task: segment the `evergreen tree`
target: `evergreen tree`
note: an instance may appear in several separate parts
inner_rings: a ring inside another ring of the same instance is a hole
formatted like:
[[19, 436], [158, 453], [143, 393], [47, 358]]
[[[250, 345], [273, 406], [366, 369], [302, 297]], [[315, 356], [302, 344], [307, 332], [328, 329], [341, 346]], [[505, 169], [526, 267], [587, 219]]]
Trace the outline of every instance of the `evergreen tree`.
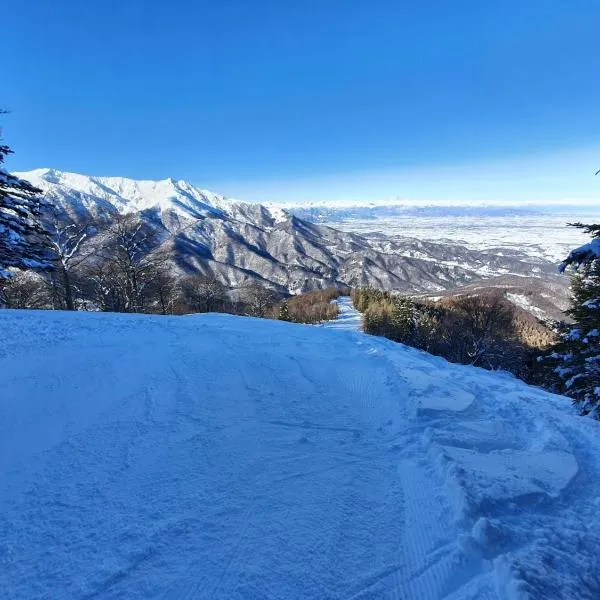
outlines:
[[291, 321], [293, 320], [291, 316], [289, 311], [289, 307], [287, 302], [283, 302], [280, 306], [279, 313], [279, 320], [287, 321]]
[[45, 268], [49, 267], [44, 246], [42, 242], [45, 231], [40, 222], [41, 202], [39, 195], [40, 191], [29, 183], [8, 173], [2, 166], [7, 155], [11, 154], [12, 150], [6, 145], [0, 144], [0, 278], [10, 277], [8, 268], [26, 269], [31, 268]]
[[390, 325], [393, 339], [400, 342], [410, 344], [413, 340], [416, 328], [415, 311], [414, 303], [408, 298], [403, 297], [393, 298], [393, 309], [391, 314]]
[[570, 266], [576, 268], [572, 278], [572, 301], [568, 314], [573, 318], [574, 324], [562, 328], [560, 341], [542, 361], [551, 365], [557, 382], [557, 390], [572, 398], [578, 405], [581, 413], [600, 417], [600, 225], [583, 225], [579, 223], [573, 225], [580, 228], [593, 236], [592, 241], [572, 251], [561, 266], [561, 271]]

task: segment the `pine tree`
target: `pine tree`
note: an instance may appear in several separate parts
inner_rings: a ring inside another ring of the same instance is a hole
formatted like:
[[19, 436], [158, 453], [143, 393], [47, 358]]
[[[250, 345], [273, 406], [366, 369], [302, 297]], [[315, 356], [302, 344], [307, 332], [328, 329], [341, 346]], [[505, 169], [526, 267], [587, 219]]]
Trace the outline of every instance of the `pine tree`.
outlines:
[[291, 315], [290, 315], [288, 303], [287, 302], [283, 302], [280, 306], [279, 313], [279, 320], [287, 321], [291, 321], [293, 320]]
[[582, 413], [600, 417], [600, 225], [583, 225], [578, 223], [573, 225], [580, 228], [593, 236], [592, 241], [572, 251], [561, 266], [561, 271], [571, 266], [576, 269], [572, 277], [571, 291], [572, 295], [571, 308], [567, 311], [575, 323], [562, 328], [560, 341], [542, 361], [550, 364], [557, 379], [557, 390], [572, 398]]
[[392, 339], [410, 345], [413, 340], [416, 326], [415, 319], [415, 309], [414, 304], [409, 298], [399, 297], [393, 299], [393, 306], [390, 323], [392, 335]]
[[39, 195], [40, 191], [29, 183], [8, 173], [2, 166], [6, 157], [13, 152], [8, 146], [0, 144], [0, 278], [10, 277], [9, 268], [25, 269], [34, 268], [45, 268], [49, 267], [42, 239], [46, 232], [40, 222], [41, 202]]

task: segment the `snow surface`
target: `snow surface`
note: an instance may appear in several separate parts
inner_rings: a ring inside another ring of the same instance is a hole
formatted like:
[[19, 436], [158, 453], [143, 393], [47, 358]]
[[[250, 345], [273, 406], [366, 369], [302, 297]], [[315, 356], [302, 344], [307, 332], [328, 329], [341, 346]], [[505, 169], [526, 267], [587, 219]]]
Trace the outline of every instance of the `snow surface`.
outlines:
[[338, 318], [334, 320], [323, 322], [321, 326], [329, 329], [349, 331], [355, 331], [357, 332], [362, 330], [362, 317], [360, 312], [354, 308], [351, 298], [347, 296], [342, 296], [332, 301], [339, 306]]
[[223, 315], [168, 317], [0, 310], [0, 375], [0, 596], [13, 599], [203, 598], [226, 599], [561, 599], [600, 598], [600, 423], [574, 415], [567, 399], [545, 393], [506, 376], [457, 365], [395, 343], [360, 333]]

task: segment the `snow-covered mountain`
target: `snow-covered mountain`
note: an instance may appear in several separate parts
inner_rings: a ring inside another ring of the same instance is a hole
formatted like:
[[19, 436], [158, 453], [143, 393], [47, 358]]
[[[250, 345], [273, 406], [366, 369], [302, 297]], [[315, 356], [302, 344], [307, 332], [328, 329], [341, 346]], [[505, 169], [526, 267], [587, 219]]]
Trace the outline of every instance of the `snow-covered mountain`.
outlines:
[[512, 273], [520, 275], [542, 274], [555, 268], [548, 262], [517, 253], [503, 256], [490, 252], [468, 249], [459, 245], [438, 244], [407, 238], [392, 238], [381, 235], [359, 235], [308, 222], [280, 208], [240, 202], [197, 188], [187, 182], [170, 179], [159, 181], [140, 181], [116, 177], [95, 177], [44, 169], [17, 174], [40, 188], [48, 200], [61, 210], [66, 219], [87, 219], [133, 211], [161, 230], [170, 241], [173, 259], [179, 268], [213, 275], [230, 287], [239, 287], [256, 281], [279, 290], [292, 293], [330, 286], [349, 285], [372, 285], [390, 290], [424, 292], [446, 289], [458, 284], [466, 284], [488, 276]]
[[0, 310], [0, 391], [0, 587], [2, 598], [119, 599], [211, 598], [215, 600], [281, 599], [534, 600], [598, 599], [600, 590], [600, 422], [577, 416], [568, 399], [547, 393], [502, 374], [454, 364], [384, 339], [357, 333], [226, 315], [163, 317], [101, 313]]
[[[77, 211], [83, 215], [87, 213], [96, 214], [106, 211], [111, 212], [115, 210], [121, 214], [146, 211], [172, 212], [182, 217], [192, 218], [215, 217], [226, 217], [248, 219], [256, 218], [256, 209], [267, 211], [260, 205], [237, 202], [204, 189], [200, 189], [183, 180], [175, 180], [171, 178], [163, 180], [137, 180], [120, 177], [97, 177], [59, 171], [52, 169], [38, 169], [19, 174], [24, 178], [43, 191], [46, 198], [56, 205], [68, 210]], [[282, 209], [273, 208], [268, 211], [274, 220], [285, 218]], [[251, 216], [244, 216], [247, 211]]]

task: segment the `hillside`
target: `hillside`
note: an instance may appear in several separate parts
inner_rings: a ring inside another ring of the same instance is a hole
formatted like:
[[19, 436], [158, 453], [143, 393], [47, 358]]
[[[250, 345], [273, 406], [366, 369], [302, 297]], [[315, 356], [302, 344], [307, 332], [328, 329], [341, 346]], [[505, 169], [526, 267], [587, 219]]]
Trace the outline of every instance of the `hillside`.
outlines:
[[259, 598], [554, 599], [599, 597], [600, 423], [575, 416], [567, 400], [525, 385], [505, 375], [455, 365], [387, 341], [352, 332], [222, 315], [167, 317], [0, 310], [2, 393], [0, 397], [0, 584], [4, 597], [15, 599], [204, 598], [240, 599]]
[[466, 295], [485, 296], [500, 294], [520, 309], [524, 310], [540, 320], [545, 322], [570, 320], [565, 312], [570, 304], [570, 281], [568, 277], [557, 274], [552, 276], [542, 277], [523, 277], [507, 275], [495, 277], [482, 281], [431, 294], [416, 296], [430, 299], [453, 298]]
[[106, 220], [117, 214], [134, 213], [159, 231], [168, 246], [172, 260], [180, 271], [199, 272], [214, 277], [230, 288], [238, 288], [255, 282], [283, 292], [295, 293], [328, 287], [371, 285], [383, 289], [411, 292], [439, 291], [499, 274], [542, 275], [556, 269], [550, 262], [521, 253], [502, 256], [493, 252], [469, 249], [458, 244], [423, 242], [415, 239], [377, 235], [359, 235], [308, 222], [281, 209], [234, 201], [179, 180], [140, 181], [119, 177], [96, 177], [44, 169], [17, 174], [41, 189], [48, 202], [56, 208], [63, 220], [82, 221], [100, 218]]

